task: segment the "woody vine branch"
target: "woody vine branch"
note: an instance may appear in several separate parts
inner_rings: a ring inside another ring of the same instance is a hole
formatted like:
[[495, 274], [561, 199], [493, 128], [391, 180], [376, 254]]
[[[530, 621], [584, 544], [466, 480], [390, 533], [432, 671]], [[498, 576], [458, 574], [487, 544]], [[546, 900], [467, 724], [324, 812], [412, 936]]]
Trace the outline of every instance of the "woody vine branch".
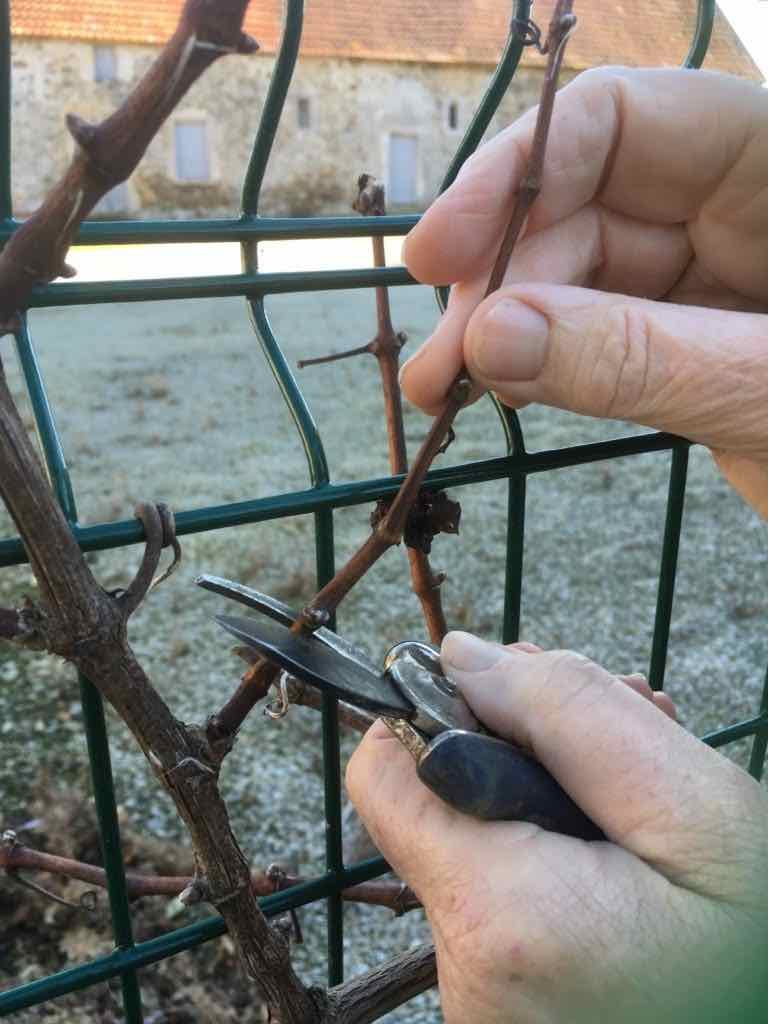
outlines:
[[[428, 551], [435, 531], [457, 533], [460, 510], [458, 503], [450, 502], [441, 491], [439, 495], [422, 493], [408, 516], [413, 536], [405, 535], [413, 590], [420, 602], [430, 639], [438, 646], [448, 630], [439, 589], [445, 578], [445, 573], [434, 574], [430, 566]], [[393, 330], [388, 287], [378, 286], [376, 291], [377, 333], [367, 345], [346, 351], [312, 359], [299, 360], [298, 368], [332, 362], [364, 354], [372, 354], [377, 359], [383, 394], [390, 469], [393, 475], [406, 474], [408, 466], [401, 391], [398, 376], [400, 351], [407, 340], [406, 334]], [[371, 175], [363, 174], [358, 181], [358, 194], [352, 207], [363, 216], [382, 216], [386, 214], [385, 190]], [[374, 267], [381, 268], [386, 266], [384, 239], [374, 234], [372, 241]], [[374, 524], [386, 515], [389, 503], [380, 501], [374, 514]], [[438, 520], [439, 512], [443, 512], [442, 519]], [[416, 515], [418, 505], [422, 514]]]
[[[339, 1021], [351, 1024], [374, 1019], [435, 981], [434, 951], [427, 948], [395, 958], [386, 965], [325, 994], [305, 987], [293, 970], [284, 936], [269, 926], [259, 908], [248, 863], [235, 838], [218, 785], [219, 770], [236, 731], [207, 729], [179, 723], [153, 686], [127, 642], [126, 619], [147, 594], [163, 547], [174, 542], [172, 517], [149, 503], [137, 510], [147, 533], [148, 547], [135, 581], [121, 594], [107, 594], [95, 580], [58, 505], [3, 377], [0, 373], [0, 492], [17, 526], [38, 583], [40, 599], [17, 612], [0, 610], [0, 628], [66, 659], [94, 683], [131, 730], [159, 780], [171, 796], [191, 836], [199, 869], [196, 888], [222, 915], [246, 973], [277, 1022], [293, 1024]], [[19, 228], [0, 256], [0, 331], [14, 330], [29, 303], [33, 287], [68, 272], [63, 259], [81, 221], [106, 192], [129, 175], [162, 122], [190, 85], [215, 59], [226, 53], [253, 53], [257, 44], [241, 31], [248, 0], [187, 0], [176, 31], [147, 75], [117, 112], [97, 126], [71, 116], [67, 123], [79, 147], [69, 169], [38, 212]], [[310, 630], [325, 622], [346, 594], [389, 547], [399, 543], [426, 474], [469, 393], [469, 380], [460, 374], [397, 495], [363, 546], [305, 609], [300, 627]], [[548, 36], [549, 61], [531, 158], [488, 288], [497, 287], [532, 202], [538, 193], [557, 77], [564, 45], [573, 24], [572, 0], [559, 0]], [[257, 665], [252, 676], [265, 682], [270, 672]], [[253, 695], [244, 679], [242, 711]]]

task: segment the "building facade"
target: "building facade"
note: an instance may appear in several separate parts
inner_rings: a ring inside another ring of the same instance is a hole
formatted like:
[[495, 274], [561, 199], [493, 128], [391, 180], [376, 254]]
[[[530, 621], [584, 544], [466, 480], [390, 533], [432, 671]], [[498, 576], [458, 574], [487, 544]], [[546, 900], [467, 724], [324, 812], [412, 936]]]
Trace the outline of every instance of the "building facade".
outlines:
[[[506, 36], [506, 18], [499, 20], [496, 0], [453, 0], [437, 7], [440, 20], [431, 27], [413, 19], [413, 5], [391, 2], [391, 28], [380, 43], [356, 37], [332, 0], [315, 0], [305, 31], [305, 42], [288, 98], [263, 191], [263, 213], [299, 215], [347, 211], [358, 175], [370, 172], [385, 183], [391, 209], [419, 209], [429, 202], [487, 84]], [[147, 1], [147, 19], [129, 16], [132, 4], [118, 17], [110, 0], [75, 0], [51, 7], [40, 0], [12, 0], [12, 176], [15, 215], [22, 217], [33, 211], [68, 164], [74, 145], [63, 120], [69, 110], [90, 121], [100, 121], [120, 104], [157, 55], [162, 40], [172, 31], [181, 0]], [[216, 62], [186, 95], [158, 134], [133, 177], [104, 198], [94, 215], [105, 217], [231, 216], [237, 212], [242, 181], [275, 62], [281, 12], [276, 5], [259, 10], [260, 23], [252, 27], [263, 48], [252, 57], [233, 56]], [[601, 36], [573, 45], [565, 78], [582, 68], [623, 58], [623, 63], [645, 63], [641, 37], [613, 38], [604, 26]], [[494, 133], [536, 102], [541, 84], [542, 58], [530, 57], [519, 70], [489, 129]], [[715, 67], [754, 77], [758, 73], [725, 22], [719, 21], [713, 50]], [[682, 17], [684, 0], [666, 3], [680, 37], [670, 39], [670, 26], [658, 25], [661, 63], [680, 63], [691, 28]], [[455, 44], [449, 31], [472, 9], [476, 31]], [[604, 3], [581, 1], [587, 23], [590, 8], [606, 8]], [[477, 17], [477, 7], [488, 6], [488, 17]], [[642, 0], [642, 4], [659, 6], [662, 0]], [[620, 52], [631, 38], [631, 53]]]

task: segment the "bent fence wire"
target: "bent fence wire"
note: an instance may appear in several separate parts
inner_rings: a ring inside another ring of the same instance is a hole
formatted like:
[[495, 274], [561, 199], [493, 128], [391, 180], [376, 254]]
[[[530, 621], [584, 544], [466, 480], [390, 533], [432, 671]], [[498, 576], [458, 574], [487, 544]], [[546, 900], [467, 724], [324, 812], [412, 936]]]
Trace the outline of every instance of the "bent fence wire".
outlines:
[[[231, 504], [176, 511], [177, 534], [197, 533], [304, 513], [314, 514], [317, 581], [322, 586], [334, 572], [334, 509], [368, 503], [397, 491], [398, 478], [370, 479], [337, 485], [330, 480], [322, 439], [270, 325], [264, 302], [271, 294], [415, 284], [403, 268], [277, 273], [259, 273], [255, 251], [258, 241], [404, 234], [417, 220], [413, 216], [287, 218], [262, 217], [259, 213], [260, 190], [299, 50], [303, 13], [303, 0], [287, 0], [283, 38], [244, 183], [241, 215], [234, 219], [85, 223], [77, 240], [90, 244], [239, 241], [243, 252], [241, 274], [98, 283], [57, 283], [34, 291], [33, 308], [215, 296], [244, 296], [258, 340], [293, 418], [307, 457], [310, 485], [304, 490]], [[518, 416], [498, 407], [508, 455], [431, 471], [427, 480], [443, 488], [501, 479], [508, 480], [508, 523], [503, 638], [508, 642], [517, 637], [521, 596], [527, 475], [654, 451], [670, 459], [669, 488], [659, 576], [650, 667], [651, 686], [663, 686], [686, 483], [689, 442], [660, 432], [528, 454]], [[121, 978], [126, 1021], [137, 1024], [142, 1020], [139, 980], [141, 967], [180, 953], [224, 933], [223, 921], [216, 916], [145, 942], [135, 943], [127, 894], [104, 714], [100, 695], [85, 678], [80, 683], [94, 793], [108, 883], [115, 949], [111, 954], [0, 994], [0, 1016], [117, 977]], [[339, 983], [343, 973], [342, 889], [386, 871], [381, 858], [346, 868], [342, 860], [340, 759], [335, 700], [326, 696], [322, 718], [325, 779], [326, 871], [321, 877], [262, 899], [261, 906], [269, 916], [322, 899], [327, 902], [328, 983]], [[142, 540], [142, 526], [135, 520], [80, 527], [66, 460], [36, 355], [27, 321], [16, 336], [17, 349], [51, 480], [82, 549], [96, 550], [137, 544]], [[5, 242], [18, 225], [12, 214], [10, 168], [10, 0], [0, 0], [0, 241]], [[524, 47], [512, 34], [473, 120], [447, 172], [444, 187], [452, 181], [464, 160], [476, 148], [517, 68]], [[768, 676], [759, 708], [750, 720], [736, 722], [703, 738], [715, 747], [752, 735], [750, 772], [760, 778], [768, 744]], [[715, 0], [698, 0], [697, 25], [686, 64], [698, 68], [706, 52], [715, 15]], [[27, 561], [17, 538], [0, 541], [0, 566]], [[530, 17], [531, 0], [515, 0], [514, 19]]]

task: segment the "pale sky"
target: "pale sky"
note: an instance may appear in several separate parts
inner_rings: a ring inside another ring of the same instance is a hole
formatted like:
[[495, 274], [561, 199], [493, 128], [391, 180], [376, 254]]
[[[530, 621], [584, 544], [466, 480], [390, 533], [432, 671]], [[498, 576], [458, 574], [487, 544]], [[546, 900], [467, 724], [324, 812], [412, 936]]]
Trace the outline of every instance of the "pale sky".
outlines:
[[768, 0], [718, 0], [718, 6], [730, 22], [753, 59], [763, 73], [764, 80], [768, 80]]

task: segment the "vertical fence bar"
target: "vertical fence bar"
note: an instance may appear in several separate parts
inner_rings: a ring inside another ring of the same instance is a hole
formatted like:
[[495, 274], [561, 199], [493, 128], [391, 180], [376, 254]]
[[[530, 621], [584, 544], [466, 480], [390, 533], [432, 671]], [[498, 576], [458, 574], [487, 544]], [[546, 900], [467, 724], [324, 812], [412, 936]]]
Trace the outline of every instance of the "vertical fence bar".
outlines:
[[[107, 884], [114, 938], [119, 948], [130, 948], [134, 944], [116, 804], [109, 746], [103, 703], [100, 693], [84, 676], [78, 674], [91, 777], [103, 859], [107, 875]], [[15, 335], [17, 352], [34, 413], [37, 430], [51, 482], [67, 519], [73, 525], [77, 519], [76, 504], [63, 450], [25, 317], [21, 331]], [[121, 980], [125, 1018], [128, 1024], [142, 1024], [143, 1018], [140, 990], [136, 970], [129, 970], [121, 975]]]
[[649, 675], [650, 686], [655, 690], [663, 689], [665, 673], [680, 540], [687, 474], [689, 445], [682, 442], [673, 451], [671, 465], [666, 517], [659, 581]]
[[713, 27], [716, 7], [716, 0], [698, 0], [697, 11], [697, 22], [689, 52], [685, 59], [684, 66], [694, 69], [701, 67], [709, 46]]
[[277, 129], [297, 59], [303, 26], [303, 0], [287, 0], [287, 5], [280, 48], [269, 86], [242, 191], [242, 212], [249, 216], [257, 216], [261, 190]]
[[[765, 768], [766, 753], [768, 749], [768, 721], [757, 729], [753, 742], [748, 770], [758, 780], [762, 779]], [[767, 670], [764, 683], [760, 707], [760, 714], [768, 718], [768, 672]]]
[[[505, 576], [505, 594], [502, 633], [502, 643], [510, 643], [519, 640], [521, 611], [527, 483], [527, 477], [522, 473], [516, 473], [509, 478], [507, 504], [507, 530]], [[493, 397], [493, 401], [502, 424], [506, 440], [508, 455], [525, 455], [524, 437], [518, 414]]]
[[[243, 185], [242, 207], [244, 215], [257, 217], [261, 190], [280, 118], [296, 64], [303, 26], [303, 0], [288, 0], [280, 48]], [[327, 461], [319, 433], [267, 319], [262, 300], [250, 302], [252, 319], [263, 349], [299, 431], [308, 461], [311, 481], [316, 486], [329, 480]], [[343, 871], [341, 803], [340, 753], [337, 700], [329, 694], [323, 694], [322, 723], [324, 773], [324, 807], [326, 831], [326, 870], [336, 877]], [[343, 980], [343, 905], [340, 893], [334, 892], [326, 899], [327, 917], [328, 981], [333, 986]], [[315, 541], [318, 586], [322, 587], [334, 574], [334, 531], [332, 510], [325, 510], [315, 515]], [[249, 269], [256, 269], [258, 261], [256, 244], [243, 245], [243, 265]]]
[[[324, 693], [322, 707], [324, 782], [324, 803], [326, 850], [326, 870], [338, 878], [344, 869], [342, 835], [340, 748], [337, 699], [333, 695]], [[339, 892], [333, 892], [326, 899], [327, 917], [328, 981], [330, 986], [342, 983], [344, 974], [343, 939], [343, 902]], [[315, 514], [315, 529], [318, 584], [320, 588], [333, 577], [335, 569], [334, 546], [334, 527], [332, 510], [324, 510]], [[331, 625], [335, 627], [335, 615]]]
[[[262, 300], [250, 302], [252, 319], [264, 352], [299, 432], [308, 462], [311, 482], [317, 487], [329, 480], [327, 461], [319, 432], [270, 326]], [[324, 807], [326, 834], [326, 870], [337, 877], [343, 870], [341, 804], [340, 754], [337, 701], [331, 694], [323, 694], [322, 731], [324, 774]], [[337, 891], [327, 897], [328, 985], [339, 984], [343, 979], [343, 901]], [[322, 586], [331, 579], [335, 571], [333, 514], [331, 510], [324, 510], [315, 514], [315, 543], [318, 587]], [[245, 246], [246, 263], [255, 258], [255, 246]]]
[[525, 475], [517, 474], [510, 478], [508, 485], [507, 516], [507, 542], [505, 581], [505, 595], [502, 634], [502, 643], [514, 643], [519, 639], [520, 631], [524, 546], [524, 536], [527, 480]]
[[39, 443], [43, 453], [49, 480], [69, 521], [74, 524], [77, 517], [75, 501], [69, 472], [52, 410], [45, 389], [39, 364], [29, 331], [27, 316], [22, 319], [22, 328], [15, 336], [16, 350], [32, 406]]
[[[263, 351], [283, 397], [293, 418], [303, 446], [308, 463], [311, 482], [316, 487], [329, 481], [329, 472], [322, 440], [314, 420], [282, 350], [272, 331], [262, 299], [249, 302], [251, 317]], [[255, 245], [248, 245], [243, 248], [255, 256]], [[252, 269], [250, 262], [247, 269]]]
[[11, 174], [11, 45], [9, 0], [0, 0], [0, 220], [6, 220], [12, 217]]
[[[114, 937], [118, 948], [130, 948], [134, 943], [115, 797], [108, 736], [101, 693], [81, 674], [79, 680], [95, 804], [99, 825], [100, 842], [106, 871]], [[121, 975], [122, 994], [127, 1024], [142, 1024], [143, 1018], [140, 990], [136, 970], [131, 970]]]

